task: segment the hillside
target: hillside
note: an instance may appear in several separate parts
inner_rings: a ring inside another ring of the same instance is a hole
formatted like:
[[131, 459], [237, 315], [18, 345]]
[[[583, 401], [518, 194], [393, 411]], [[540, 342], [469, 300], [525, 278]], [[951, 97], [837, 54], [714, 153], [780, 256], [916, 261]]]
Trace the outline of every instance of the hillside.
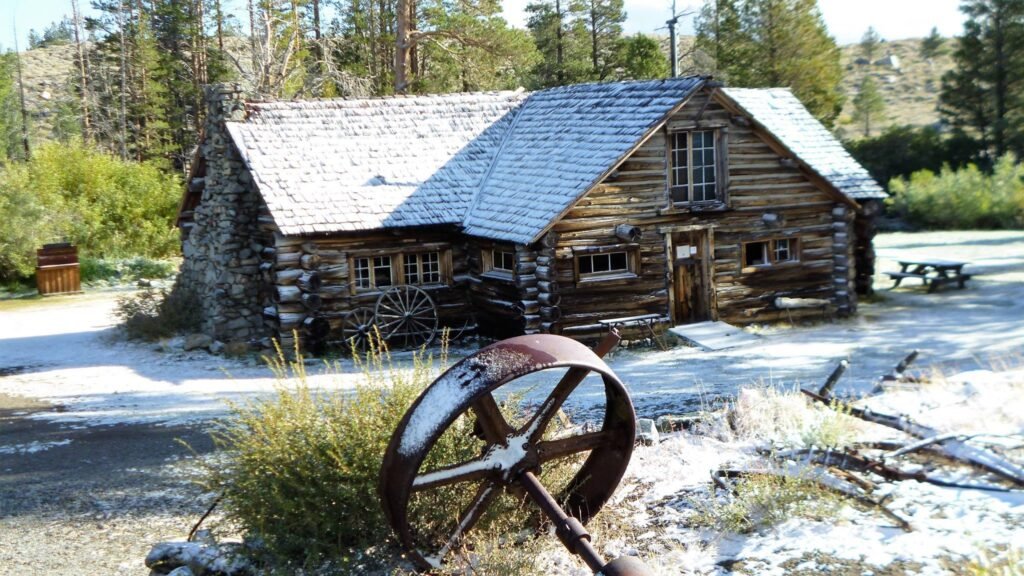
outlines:
[[[920, 39], [907, 39], [884, 42], [875, 57], [876, 62], [889, 54], [895, 56], [899, 63], [898, 69], [888, 65], [856, 63], [861, 56], [859, 44], [842, 46], [842, 64], [844, 69], [843, 88], [847, 98], [837, 129], [838, 136], [855, 139], [863, 136], [860, 129], [852, 124], [853, 105], [852, 100], [865, 76], [872, 76], [878, 85], [886, 103], [885, 117], [872, 129], [872, 135], [876, 135], [890, 125], [910, 124], [918, 126], [936, 123], [939, 118], [936, 108], [942, 75], [953, 66], [947, 41], [946, 53], [931, 61], [925, 60], [919, 55]], [[22, 53], [26, 91], [26, 100], [31, 117], [33, 137], [37, 139], [52, 137], [60, 130], [60, 118], [73, 123], [78, 104], [70, 90], [76, 73], [74, 45], [61, 45], [34, 49]], [[681, 54], [687, 53], [686, 45], [690, 38], [680, 38]]]
[[843, 88], [846, 95], [846, 102], [838, 123], [840, 136], [853, 139], [864, 137], [861, 129], [852, 124], [853, 105], [852, 101], [865, 77], [871, 76], [877, 84], [886, 104], [885, 116], [872, 128], [871, 135], [877, 135], [888, 126], [908, 124], [918, 126], [933, 124], [939, 120], [937, 107], [942, 75], [954, 66], [950, 54], [951, 42], [947, 40], [943, 54], [933, 60], [925, 60], [920, 55], [921, 39], [905, 39], [883, 42], [875, 56], [875, 63], [891, 55], [898, 60], [898, 68], [887, 64], [863, 63], [860, 46], [855, 44], [842, 47], [842, 64], [844, 68]]

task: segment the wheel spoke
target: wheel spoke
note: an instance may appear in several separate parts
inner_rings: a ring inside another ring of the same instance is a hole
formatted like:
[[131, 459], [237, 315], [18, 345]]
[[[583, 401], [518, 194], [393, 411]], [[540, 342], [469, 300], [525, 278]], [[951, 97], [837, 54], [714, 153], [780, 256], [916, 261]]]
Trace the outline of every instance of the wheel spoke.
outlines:
[[490, 471], [496, 469], [496, 464], [485, 457], [476, 459], [456, 465], [444, 467], [416, 476], [413, 481], [411, 491], [417, 492], [452, 484], [480, 479], [488, 475]]
[[473, 528], [496, 497], [500, 494], [500, 490], [493, 483], [485, 481], [478, 490], [472, 501], [463, 511], [458, 524], [446, 543], [437, 552], [438, 561], [442, 559], [454, 548], [460, 543], [464, 534]]
[[565, 401], [575, 388], [583, 381], [590, 371], [584, 368], [571, 368], [565, 374], [534, 416], [519, 432], [527, 434], [530, 442], [539, 442], [552, 418], [561, 408]]
[[606, 431], [597, 431], [549, 441], [542, 441], [537, 444], [538, 457], [542, 463], [594, 449], [609, 441], [610, 437]]
[[505, 445], [506, 437], [514, 431], [502, 414], [498, 405], [490, 393], [484, 395], [473, 404], [472, 408], [475, 414], [485, 440], [490, 444]]

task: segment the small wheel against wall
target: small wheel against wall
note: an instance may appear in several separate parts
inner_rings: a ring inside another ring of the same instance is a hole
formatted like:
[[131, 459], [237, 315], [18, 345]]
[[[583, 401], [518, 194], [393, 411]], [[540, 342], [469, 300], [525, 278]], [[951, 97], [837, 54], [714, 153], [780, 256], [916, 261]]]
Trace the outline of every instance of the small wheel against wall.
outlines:
[[376, 323], [383, 338], [393, 345], [403, 347], [419, 347], [430, 343], [436, 334], [438, 323], [437, 309], [433, 300], [426, 291], [415, 286], [401, 285], [392, 287], [383, 292], [376, 303], [375, 314]]
[[354, 309], [345, 316], [342, 323], [342, 333], [344, 344], [348, 349], [353, 349], [360, 352], [368, 349], [370, 341], [371, 335], [374, 329], [375, 317], [374, 310], [367, 307], [363, 307]]

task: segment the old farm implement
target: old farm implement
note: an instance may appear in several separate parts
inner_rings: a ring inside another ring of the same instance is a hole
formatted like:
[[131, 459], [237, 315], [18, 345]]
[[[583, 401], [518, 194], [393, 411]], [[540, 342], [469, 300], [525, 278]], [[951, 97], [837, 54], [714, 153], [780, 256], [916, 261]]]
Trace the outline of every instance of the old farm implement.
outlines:
[[[464, 546], [466, 534], [475, 527], [503, 494], [530, 499], [553, 525], [555, 533], [568, 550], [580, 557], [592, 571], [605, 575], [643, 576], [649, 572], [637, 558], [624, 556], [607, 563], [592, 545], [584, 525], [605, 505], [624, 474], [633, 449], [636, 425], [633, 406], [624, 385], [601, 358], [619, 343], [618, 334], [612, 331], [593, 351], [569, 338], [551, 335], [520, 336], [490, 345], [453, 366], [430, 385], [407, 412], [393, 434], [381, 470], [380, 493], [387, 518], [416, 567], [425, 571], [438, 566], [450, 553]], [[603, 381], [605, 404], [603, 424], [595, 431], [570, 430], [568, 436], [548, 433], [568, 396], [593, 372]], [[495, 391], [525, 376], [548, 371], [563, 374], [541, 405], [518, 426], [510, 422], [495, 399]], [[423, 530], [410, 499], [429, 491], [451, 489], [473, 497], [467, 499], [450, 529], [437, 533]], [[436, 444], [464, 415], [475, 420], [474, 430], [481, 443], [480, 455], [466, 461], [435, 467], [424, 465]], [[540, 479], [543, 467], [552, 462], [587, 454], [563, 489], [552, 495]]]

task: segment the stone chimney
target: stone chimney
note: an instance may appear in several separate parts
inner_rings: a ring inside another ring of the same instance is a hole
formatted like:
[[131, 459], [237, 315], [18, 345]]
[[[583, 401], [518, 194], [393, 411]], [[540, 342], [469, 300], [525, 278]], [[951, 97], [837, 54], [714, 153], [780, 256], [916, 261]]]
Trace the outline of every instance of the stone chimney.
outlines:
[[207, 109], [204, 137], [200, 143], [196, 161], [205, 163], [204, 186], [201, 199], [194, 212], [194, 225], [183, 243], [184, 262], [175, 289], [191, 291], [199, 300], [200, 331], [238, 350], [265, 334], [260, 313], [259, 270], [259, 255], [264, 245], [259, 241], [258, 214], [261, 203], [249, 173], [232, 142], [226, 128], [226, 121], [244, 121], [245, 111], [241, 88], [236, 84], [219, 84], [204, 87]]

